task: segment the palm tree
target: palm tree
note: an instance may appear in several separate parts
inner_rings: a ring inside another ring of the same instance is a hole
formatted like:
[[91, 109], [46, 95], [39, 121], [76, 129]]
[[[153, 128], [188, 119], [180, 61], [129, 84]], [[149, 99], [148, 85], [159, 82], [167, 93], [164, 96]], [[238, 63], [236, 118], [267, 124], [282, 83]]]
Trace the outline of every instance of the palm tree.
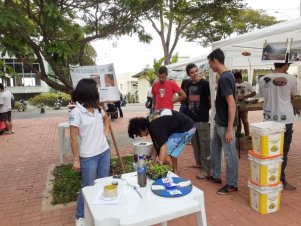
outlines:
[[[141, 78], [143, 78], [147, 80], [150, 84], [151, 87], [157, 77], [157, 72], [160, 67], [163, 63], [164, 61], [164, 57], [158, 60], [156, 59], [155, 58], [153, 62], [153, 66], [151, 69], [148, 64], [142, 73]], [[178, 53], [177, 53], [172, 57], [171, 62], [172, 63], [176, 63], [178, 60]]]

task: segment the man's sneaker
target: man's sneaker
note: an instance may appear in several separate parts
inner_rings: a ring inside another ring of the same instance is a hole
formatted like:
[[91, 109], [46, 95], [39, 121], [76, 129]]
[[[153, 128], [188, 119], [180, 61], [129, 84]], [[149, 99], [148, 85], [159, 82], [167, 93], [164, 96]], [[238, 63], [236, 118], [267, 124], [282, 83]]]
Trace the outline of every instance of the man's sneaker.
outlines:
[[84, 218], [78, 218], [80, 219], [76, 219], [76, 224], [74, 225], [79, 226], [85, 226], [86, 225], [85, 222]]
[[296, 186], [294, 186], [288, 183], [289, 182], [284, 182], [283, 185], [283, 189], [286, 190], [296, 190]]
[[237, 192], [238, 190], [238, 188], [230, 185], [225, 185], [225, 186], [218, 190], [217, 193], [217, 194], [222, 195], [228, 194], [233, 192]]
[[221, 184], [221, 182], [222, 184], [221, 179], [217, 179], [212, 176], [206, 176], [205, 178], [209, 181], [213, 182], [214, 183]]
[[207, 173], [203, 171], [203, 172], [198, 173], [196, 176], [197, 179], [206, 179], [207, 176], [208, 178], [208, 173]]

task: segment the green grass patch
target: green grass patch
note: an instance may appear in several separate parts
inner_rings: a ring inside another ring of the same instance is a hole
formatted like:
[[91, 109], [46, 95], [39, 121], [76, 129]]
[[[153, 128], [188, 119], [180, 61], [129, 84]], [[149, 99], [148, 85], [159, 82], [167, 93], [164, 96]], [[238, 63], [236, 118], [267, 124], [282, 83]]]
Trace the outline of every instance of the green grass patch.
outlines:
[[[51, 205], [61, 204], [65, 204], [77, 200], [77, 194], [81, 187], [81, 177], [80, 173], [72, 170], [72, 164], [62, 165], [56, 166], [52, 174], [53, 174], [54, 178], [53, 183], [53, 189], [51, 193], [52, 195], [52, 200]], [[134, 171], [133, 164], [134, 159], [133, 156], [126, 156], [121, 158], [124, 165], [125, 171], [126, 173]], [[110, 175], [116, 174], [120, 174], [122, 173], [118, 158], [111, 159]]]
[[[126, 157], [122, 157], [122, 161], [124, 166], [125, 173], [133, 172], [134, 170], [133, 166], [134, 158], [133, 156], [124, 156]], [[118, 174], [121, 174], [122, 172], [119, 162], [118, 158], [113, 158], [112, 160], [111, 158], [110, 175]]]

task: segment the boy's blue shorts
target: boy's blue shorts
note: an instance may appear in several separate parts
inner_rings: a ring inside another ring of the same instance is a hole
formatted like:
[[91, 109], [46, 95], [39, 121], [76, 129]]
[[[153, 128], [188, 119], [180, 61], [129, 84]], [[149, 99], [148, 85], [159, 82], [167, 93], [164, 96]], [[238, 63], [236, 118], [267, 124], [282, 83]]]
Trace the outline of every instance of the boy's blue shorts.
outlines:
[[196, 132], [196, 128], [194, 125], [193, 128], [186, 132], [180, 133], [173, 133], [173, 134], [169, 136], [168, 140], [166, 143], [168, 155], [177, 158], [179, 155], [183, 150], [186, 145], [191, 139], [195, 133]]

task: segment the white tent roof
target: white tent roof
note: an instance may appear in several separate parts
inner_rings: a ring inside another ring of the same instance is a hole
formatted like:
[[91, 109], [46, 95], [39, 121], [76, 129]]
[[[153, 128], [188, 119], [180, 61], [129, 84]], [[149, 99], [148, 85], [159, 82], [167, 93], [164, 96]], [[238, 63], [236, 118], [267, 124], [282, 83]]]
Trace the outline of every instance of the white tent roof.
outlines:
[[[253, 73], [253, 69], [258, 69], [273, 68], [273, 61], [261, 61], [262, 49], [265, 42], [269, 43], [282, 42], [301, 41], [301, 18], [296, 18], [298, 19], [291, 20], [273, 25], [265, 28], [248, 33], [229, 39], [213, 43], [212, 45], [212, 49], [220, 48], [224, 51], [226, 58], [225, 64], [230, 68], [248, 68], [249, 63], [249, 81], [252, 81]], [[215, 95], [212, 95], [211, 99], [212, 103], [212, 112], [210, 121], [213, 126], [214, 122], [215, 107], [214, 103]], [[215, 82], [215, 76], [210, 76], [210, 88], [212, 94], [215, 92], [214, 86]], [[247, 57], [242, 56], [242, 51], [247, 51], [251, 53], [251, 56]], [[227, 61], [231, 65], [232, 63], [232, 67], [227, 65]], [[298, 79], [300, 79], [300, 75], [298, 75]], [[294, 65], [299, 64], [299, 63], [294, 63]], [[300, 84], [300, 80], [298, 83]]]
[[[301, 41], [301, 18], [296, 18], [298, 19], [291, 20], [273, 25], [262, 29], [253, 31], [239, 36], [224, 40], [216, 42], [212, 44], [212, 49], [220, 48], [224, 51], [226, 58], [226, 64], [228, 68], [233, 69], [245, 69], [249, 70], [254, 69], [269, 69], [273, 68], [273, 61], [261, 61], [262, 50], [263, 46], [266, 41], [270, 43], [277, 42], [284, 42], [293, 40], [294, 41]], [[186, 65], [190, 63], [194, 63], [199, 66], [208, 62], [207, 54], [199, 57], [191, 58], [187, 59], [183, 61], [168, 65], [167, 67], [172, 70], [178, 71], [185, 70]], [[251, 56], [243, 56], [241, 52], [247, 51], [251, 53]]]
[[185, 71], [186, 65], [190, 63], [194, 63], [198, 66], [202, 65], [203, 64], [208, 63], [207, 56], [208, 55], [203, 55], [203, 56], [191, 58], [186, 59], [182, 61], [167, 65], [166, 67], [172, 70], [177, 71]]
[[[271, 43], [282, 42], [301, 41], [301, 18], [296, 18], [298, 19], [291, 20], [273, 25], [262, 29], [253, 31], [242, 35], [225, 40], [219, 41], [212, 44], [212, 49], [221, 48], [225, 54], [225, 65], [230, 69], [248, 69], [248, 80], [252, 81], [254, 69], [269, 69], [274, 68], [273, 61], [261, 61], [263, 47], [265, 42]], [[198, 66], [208, 62], [205, 55], [199, 57], [193, 58], [174, 64], [168, 65], [168, 68], [172, 70], [185, 70], [186, 65], [189, 63], [194, 63]], [[211, 117], [210, 122], [214, 125], [215, 105], [214, 107], [215, 91], [214, 86], [216, 83], [215, 78], [212, 74], [209, 76], [210, 82], [210, 88], [212, 96], [211, 100], [212, 102]], [[241, 54], [245, 51], [251, 52], [251, 56], [244, 56]], [[298, 63], [294, 61], [294, 65], [300, 64], [300, 60]], [[301, 77], [299, 73], [298, 77], [299, 81]], [[297, 71], [301, 74], [301, 69]], [[297, 82], [300, 84], [301, 81]]]
[[219, 48], [223, 48], [228, 47], [228, 51], [229, 50], [237, 48], [243, 49], [262, 48], [263, 44], [266, 40], [269, 42], [284, 42], [288, 39], [293, 38], [294, 41], [301, 39], [301, 18], [295, 19], [276, 24], [262, 29], [253, 31], [233, 38], [216, 42], [212, 44], [212, 49]]
[[[296, 18], [298, 19], [291, 20], [273, 25], [262, 29], [253, 31], [233, 38], [221, 41], [216, 42], [212, 44], [212, 49], [220, 48], [224, 51], [226, 58], [226, 64], [229, 63], [228, 67], [232, 69], [268, 69], [273, 68], [274, 61], [261, 61], [262, 49], [265, 42], [271, 43], [280, 42], [290, 42], [301, 41], [301, 18]], [[245, 51], [251, 52], [251, 56], [247, 57], [241, 54]], [[231, 60], [227, 59], [228, 58], [232, 58]]]

